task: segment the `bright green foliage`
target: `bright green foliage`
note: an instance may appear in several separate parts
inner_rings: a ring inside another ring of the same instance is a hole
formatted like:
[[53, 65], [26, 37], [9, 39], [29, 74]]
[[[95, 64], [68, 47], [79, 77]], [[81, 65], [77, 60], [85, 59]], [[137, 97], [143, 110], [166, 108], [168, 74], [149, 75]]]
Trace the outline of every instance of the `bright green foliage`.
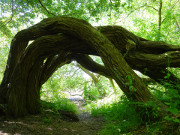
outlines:
[[111, 97], [103, 99], [103, 100], [98, 102], [95, 104], [91, 104], [91, 111], [93, 115], [97, 115], [96, 116], [101, 114], [102, 115], [106, 118], [108, 124], [106, 126], [101, 132], [100, 130], [100, 134], [105, 135], [107, 134], [110, 135], [116, 134], [125, 133], [130, 129], [138, 127], [142, 122], [140, 115], [136, 113], [136, 111], [135, 106], [125, 99], [126, 100], [116, 100], [118, 99], [117, 96], [113, 95]]
[[[154, 95], [156, 95], [156, 97], [157, 97], [168, 106], [169, 106], [168, 111], [169, 111], [169, 115], [165, 116], [164, 119], [169, 122], [173, 123], [173, 125], [176, 125], [176, 123], [180, 123], [179, 119], [177, 117], [179, 113], [180, 105], [180, 97], [178, 92], [177, 89], [179, 90], [180, 88], [180, 84], [176, 84], [176, 89], [173, 88], [170, 84], [166, 83], [166, 88], [165, 88], [161, 86], [159, 86], [160, 89], [157, 88], [157, 86], [154, 86], [153, 89], [151, 85], [151, 87], [153, 91]], [[167, 77], [168, 79], [168, 76]]]
[[[107, 123], [104, 129], [102, 129], [99, 133], [100, 135], [104, 135], [109, 134], [109, 135], [118, 134], [126, 134], [133, 130], [138, 130], [138, 126], [142, 125], [146, 125], [146, 126], [143, 130], [144, 133], [151, 134], [152, 132], [157, 133], [173, 133], [173, 129], [177, 128], [178, 124], [180, 122], [178, 118], [179, 102], [179, 97], [177, 93], [172, 94], [174, 95], [168, 95], [171, 93], [167, 92], [166, 94], [162, 93], [160, 94], [162, 95], [156, 95], [158, 93], [154, 93], [159, 99], [164, 102], [170, 107], [169, 110], [170, 114], [164, 117], [164, 120], [157, 122], [154, 123], [153, 120], [158, 118], [157, 112], [156, 107], [157, 109], [156, 103], [150, 102], [148, 102], [145, 104], [129, 101], [123, 96], [121, 96], [121, 99], [117, 100], [117, 95], [115, 96], [113, 95], [107, 98], [102, 99], [88, 105], [87, 106], [88, 109], [91, 110], [92, 115], [99, 116], [99, 115], [103, 115], [106, 119]], [[169, 130], [167, 130], [166, 123], [168, 127], [167, 122], [172, 124], [168, 126]], [[156, 91], [161, 91], [162, 87], [158, 87], [161, 89], [156, 89]], [[139, 106], [138, 113], [137, 112], [137, 107], [136, 109], [137, 104]], [[151, 111], [149, 108], [152, 107]], [[172, 93], [176, 91], [172, 91]], [[118, 97], [120, 96], [119, 94]], [[160, 125], [158, 124], [161, 123]]]
[[[178, 89], [180, 89], [180, 85], [176, 84], [177, 89], [172, 88], [174, 87], [173, 86], [167, 83], [163, 85], [167, 87], [164, 87], [157, 84], [150, 84], [152, 83], [148, 84], [149, 88], [151, 88], [151, 92], [161, 101], [166, 104], [169, 108], [169, 114], [159, 121], [154, 123], [154, 120], [160, 119], [159, 118], [157, 111], [157, 107], [156, 103], [152, 102], [148, 102], [145, 104], [129, 101], [123, 96], [125, 95], [115, 95], [117, 96], [111, 95], [111, 96], [87, 105], [87, 108], [91, 111], [92, 115], [93, 115], [97, 116], [102, 115], [106, 118], [107, 122], [105, 128], [101, 130], [99, 134], [103, 135], [110, 134], [108, 135], [118, 134], [122, 134], [127, 133], [131, 130], [137, 130], [138, 133], [138, 128], [136, 128], [140, 125], [146, 125], [143, 132], [149, 134], [153, 132], [158, 134], [159, 133], [163, 133], [173, 134], [173, 129], [177, 128], [179, 123], [180, 123], [178, 116], [180, 107], [180, 97], [177, 90]], [[171, 69], [171, 72], [177, 72], [178, 74], [179, 70], [177, 69]], [[120, 99], [115, 96], [121, 97], [121, 99]], [[137, 107], [138, 104], [139, 108], [134, 108]], [[137, 109], [138, 109], [138, 113], [137, 114]], [[168, 78], [168, 74], [167, 77], [165, 78]], [[148, 109], [151, 108], [150, 110]]]
[[89, 87], [86, 82], [84, 85], [84, 99], [87, 100], [93, 100], [91, 101], [98, 99], [96, 98], [100, 97], [100, 95], [97, 89], [97, 87]]
[[[47, 17], [58, 16], [69, 16], [84, 19], [95, 25], [121, 25], [139, 36], [152, 40], [160, 40], [177, 45], [179, 44], [180, 30], [180, 20], [179, 22], [180, 14], [180, 1], [176, 0], [163, 0], [161, 15], [159, 13], [159, 0], [83, 0], [40, 0], [41, 4], [38, 0], [1, 0], [0, 3], [0, 75], [0, 82], [2, 79], [4, 70], [5, 70], [6, 63], [9, 50], [9, 45], [13, 36], [19, 31]], [[80, 69], [72, 64], [68, 64], [70, 65], [64, 66], [55, 72], [51, 77], [43, 86], [41, 92], [41, 99], [50, 102], [54, 103], [53, 107], [55, 111], [61, 109], [77, 112], [76, 106], [67, 99], [69, 96], [65, 91], [80, 91], [84, 92], [84, 99], [95, 102], [87, 105], [87, 108], [90, 109], [93, 115], [103, 114], [109, 124], [99, 133], [106, 135], [115, 135], [121, 133], [126, 133], [131, 129], [138, 127], [138, 125], [142, 124], [142, 120], [141, 113], [152, 113], [156, 116], [156, 111], [152, 109], [152, 112], [145, 110], [139, 113], [137, 113], [134, 107], [134, 103], [127, 101], [122, 95], [119, 89], [117, 92], [119, 94], [115, 95], [107, 96], [114, 91], [109, 83], [108, 79], [104, 77], [99, 77], [100, 90], [107, 94], [104, 99], [99, 100], [100, 94], [97, 87], [93, 82], [91, 78], [86, 76]], [[177, 89], [180, 89], [179, 83], [176, 89], [166, 82], [166, 87], [156, 84], [149, 84], [148, 86], [156, 97], [164, 103], [169, 106], [170, 115], [166, 116], [163, 120], [174, 123], [179, 123], [179, 119], [176, 118], [180, 108], [180, 98]], [[153, 125], [148, 119], [147, 122], [150, 125], [146, 125], [146, 129], [151, 133], [151, 128], [158, 131], [161, 124], [156, 123]], [[180, 78], [180, 69], [168, 69]], [[102, 64], [102, 61], [97, 57], [92, 57], [96, 62]], [[126, 76], [130, 83], [127, 85], [131, 86], [132, 82], [131, 76]], [[159, 20], [159, 16], [162, 17], [160, 30], [158, 24]], [[153, 103], [149, 103], [144, 106], [146, 107], [150, 106], [157, 106]], [[48, 124], [51, 120], [44, 118], [43, 121]], [[116, 97], [118, 96], [122, 96], [121, 99]], [[166, 79], [170, 76], [167, 74]]]
[[8, 55], [7, 55], [9, 51], [9, 50], [8, 46], [4, 45], [8, 43], [7, 41], [2, 41], [0, 45], [0, 83], [3, 77], [3, 74], [6, 66], [7, 58]]
[[178, 92], [177, 89], [179, 90], [180, 88], [180, 84], [176, 84], [176, 90], [172, 85], [168, 83], [164, 83], [164, 86], [166, 87], [164, 87], [160, 85], [151, 85], [151, 84], [149, 85], [151, 89], [151, 90], [156, 97], [167, 105], [170, 106], [169, 110], [172, 114], [176, 114], [178, 113], [178, 109], [180, 109], [180, 97]]
[[179, 20], [180, 16], [179, 12], [180, 2], [176, 0], [163, 0], [162, 7], [161, 18], [162, 16], [161, 25], [161, 32], [159, 36], [158, 32], [159, 4], [159, 0], [113, 0], [109, 1], [105, 0], [60, 0], [48, 0], [39, 2], [39, 0], [20, 0], [22, 1], [16, 0], [2, 0], [0, 3], [0, 10], [1, 14], [0, 21], [0, 28], [3, 33], [9, 37], [10, 33], [14, 33], [14, 29], [12, 32], [12, 28], [21, 29], [23, 25], [29, 26], [33, 23], [35, 18], [39, 20], [46, 17], [59, 16], [65, 15], [66, 16], [70, 16], [87, 20], [95, 24], [96, 22], [101, 25], [107, 24], [111, 24], [120, 25], [127, 27], [132, 31], [143, 37], [156, 40], [160, 37], [161, 40], [166, 41], [173, 43], [177, 43], [179, 40]]
[[[77, 112], [77, 110], [76, 105], [70, 102], [69, 103], [68, 97], [70, 96], [66, 94], [68, 93], [64, 93], [64, 91], [68, 91], [77, 89], [78, 87], [78, 83], [83, 83], [82, 76], [81, 78], [79, 74], [76, 74], [72, 71], [70, 70], [74, 69], [70, 67], [72, 66], [65, 66], [59, 70], [57, 70], [49, 80], [43, 85], [41, 93], [41, 99], [46, 101], [55, 103], [55, 104], [54, 108], [57, 110], [61, 108], [63, 110], [70, 110], [76, 112]], [[74, 76], [71, 75], [74, 74]]]

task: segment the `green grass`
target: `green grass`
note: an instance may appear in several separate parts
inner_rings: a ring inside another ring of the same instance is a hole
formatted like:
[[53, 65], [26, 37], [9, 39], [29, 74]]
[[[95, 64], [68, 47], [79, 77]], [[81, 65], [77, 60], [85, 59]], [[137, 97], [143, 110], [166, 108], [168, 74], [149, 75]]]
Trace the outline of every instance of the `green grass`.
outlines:
[[[180, 97], [177, 90], [172, 87], [171, 84], [164, 84], [169, 86], [167, 88], [157, 84], [153, 85], [152, 84], [148, 86], [152, 93], [154, 95], [161, 101], [166, 104], [169, 108], [169, 115], [162, 119], [156, 121], [152, 121], [152, 116], [156, 118], [157, 114], [156, 109], [149, 110], [148, 108], [150, 107], [156, 108], [156, 103], [152, 102], [149, 102], [145, 104], [134, 102], [130, 102], [120, 91], [117, 95], [113, 94], [102, 99], [98, 99], [98, 93], [97, 89], [89, 89], [86, 87], [84, 87], [84, 94], [90, 95], [94, 97], [96, 96], [96, 101], [92, 98], [88, 98], [91, 102], [86, 105], [87, 111], [90, 111], [92, 115], [96, 116], [103, 115], [105, 120], [106, 120], [106, 124], [103, 128], [99, 133], [99, 135], [113, 135], [126, 134], [130, 134], [134, 131], [139, 134], [140, 130], [143, 130], [143, 132], [149, 134], [156, 133], [158, 134], [165, 131], [171, 135], [173, 130], [177, 129], [177, 125], [180, 123], [178, 119], [177, 115], [179, 111], [180, 101]], [[41, 93], [42, 97], [45, 101], [52, 102], [54, 110], [59, 110], [59, 109], [63, 110], [72, 111], [76, 113], [77, 111], [76, 105], [70, 102], [63, 93], [63, 92], [59, 90], [53, 85], [47, 85]], [[50, 122], [45, 119], [44, 121], [47, 123]], [[146, 119], [144, 121], [144, 115], [146, 115]], [[137, 105], [141, 106], [137, 109]], [[178, 84], [176, 86], [178, 89]], [[180, 85], [179, 88], [180, 90]]]
[[77, 109], [76, 105], [68, 100], [67, 98], [61, 98], [57, 100], [54, 102], [54, 109], [56, 110], [60, 110], [71, 111], [75, 113], [79, 112], [77, 110]]
[[[113, 95], [97, 101], [91, 103], [86, 106], [87, 108], [94, 116], [103, 115], [107, 123], [104, 127], [99, 133], [99, 135], [111, 135], [128, 134], [132, 134], [132, 132], [139, 134], [141, 130], [144, 133], [150, 134], [154, 133], [161, 134], [173, 134], [178, 132], [178, 126], [180, 122], [179, 119], [179, 115], [180, 97], [176, 88], [175, 90], [170, 84], [165, 84], [170, 86], [165, 88], [162, 86], [157, 84], [152, 87], [150, 87], [151, 91], [160, 101], [164, 103], [169, 107], [168, 112], [169, 110], [169, 114], [163, 118], [159, 119], [157, 111], [157, 107], [155, 102], [148, 102], [145, 104], [140, 103], [136, 102], [131, 102], [127, 100], [128, 99], [123, 96], [119, 95]], [[179, 89], [180, 89], [179, 83], [175, 86]], [[149, 110], [148, 107], [153, 107], [153, 109]], [[146, 115], [146, 119], [144, 121], [144, 115]], [[138, 112], [137, 109], [137, 105], [139, 105]]]
[[111, 97], [105, 98], [94, 103], [89, 104], [87, 107], [87, 108], [91, 110], [92, 115], [96, 116], [101, 115], [103, 115], [107, 122], [107, 123], [103, 129], [98, 133], [101, 135], [116, 135], [121, 133], [125, 133], [129, 131], [134, 128], [136, 128], [140, 125], [142, 121], [139, 114], [136, 112], [135, 108], [129, 101], [125, 100], [123, 100], [123, 101], [118, 98], [118, 96], [112, 95]]

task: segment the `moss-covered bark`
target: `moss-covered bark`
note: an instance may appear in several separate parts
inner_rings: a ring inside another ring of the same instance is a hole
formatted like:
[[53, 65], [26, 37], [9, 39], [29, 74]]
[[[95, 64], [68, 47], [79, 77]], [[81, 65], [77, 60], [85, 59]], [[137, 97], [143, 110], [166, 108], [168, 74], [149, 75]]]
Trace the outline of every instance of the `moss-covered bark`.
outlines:
[[[136, 100], [144, 103], [148, 101], [157, 101], [161, 111], [167, 108], [152, 95], [139, 77], [135, 73], [132, 69], [135, 69], [143, 72], [144, 67], [150, 71], [146, 74], [155, 80], [162, 79], [164, 74], [159, 75], [158, 78], [153, 78], [153, 74], [162, 67], [164, 68], [170, 66], [175, 67], [179, 67], [180, 56], [180, 48], [166, 44], [167, 43], [149, 41], [134, 35], [134, 34], [119, 26], [103, 26], [95, 28], [85, 21], [68, 17], [56, 17], [52, 18], [48, 18], [33, 26], [17, 33], [17, 34], [12, 41], [6, 68], [3, 80], [0, 86], [0, 103], [8, 104], [8, 111], [10, 115], [17, 117], [25, 115], [28, 113], [35, 113], [39, 112], [40, 87], [53, 74], [56, 69], [74, 60], [80, 63], [84, 67], [89, 70], [106, 76], [114, 79], [122, 90], [130, 100]], [[88, 54], [98, 55], [103, 59], [104, 66], [98, 64], [88, 57]], [[168, 58], [171, 58], [172, 63], [168, 66]], [[28, 43], [30, 40], [34, 40], [29, 46]], [[153, 63], [155, 70], [152, 71]], [[155, 51], [151, 51], [154, 49], [158, 49]], [[157, 58], [159, 54], [162, 56]], [[156, 68], [156, 64], [159, 68]]]

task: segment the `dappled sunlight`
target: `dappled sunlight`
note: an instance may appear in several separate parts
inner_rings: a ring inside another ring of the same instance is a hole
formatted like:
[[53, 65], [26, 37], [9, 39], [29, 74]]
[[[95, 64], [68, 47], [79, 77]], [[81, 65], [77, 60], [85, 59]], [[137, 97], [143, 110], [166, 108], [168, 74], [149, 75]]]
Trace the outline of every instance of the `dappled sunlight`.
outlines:
[[147, 134], [160, 135], [173, 135], [180, 134], [180, 61], [180, 49], [179, 40], [180, 24], [179, 20], [180, 16], [179, 12], [180, 0], [113, 0], [74, 0], [70, 2], [69, 0], [20, 0], [1, 0], [0, 3], [0, 116], [0, 135], [96, 135], [143, 135]]
[[106, 97], [102, 99], [96, 100], [98, 101], [93, 102], [93, 105], [94, 103], [96, 107], [99, 108], [102, 106], [107, 106], [113, 104], [111, 103], [116, 103], [120, 101], [120, 98], [118, 98], [122, 95], [117, 95], [113, 94], [110, 96]]

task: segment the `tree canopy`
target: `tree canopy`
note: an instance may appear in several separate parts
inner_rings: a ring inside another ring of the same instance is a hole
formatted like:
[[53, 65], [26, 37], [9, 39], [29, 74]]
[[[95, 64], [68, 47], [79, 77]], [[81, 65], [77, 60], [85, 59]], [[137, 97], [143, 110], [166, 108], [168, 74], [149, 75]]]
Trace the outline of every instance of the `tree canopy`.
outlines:
[[[86, 20], [91, 23], [92, 22], [97, 22], [104, 25], [107, 24], [120, 24], [131, 29], [137, 33], [142, 34], [149, 39], [157, 39], [161, 36], [161, 39], [165, 41], [172, 38], [174, 41], [178, 41], [178, 37], [173, 37], [172, 34], [178, 34], [179, 26], [178, 17], [179, 19], [179, 0], [170, 0], [172, 1], [164, 0], [162, 3], [162, 0], [140, 0], [142, 1], [134, 0], [109, 0], [111, 1], [103, 0], [96, 1], [92, 0], [62, 0], [64, 1], [48, 0], [44, 1], [38, 0], [31, 1], [27, 0], [8, 0], [4, 1], [1, 1], [0, 5], [2, 14], [1, 19], [1, 24], [2, 32], [8, 36], [10, 36], [9, 30], [14, 34], [11, 29], [12, 27], [16, 27], [16, 29], [22, 29], [22, 24], [29, 26], [33, 24], [35, 18], [41, 19], [46, 17], [59, 16], [64, 15]], [[162, 28], [161, 35], [159, 35], [157, 33], [160, 27]], [[146, 31], [151, 31], [152, 34], [147, 34]], [[167, 33], [165, 32], [170, 28], [172, 30]], [[166, 37], [168, 33], [169, 38]]]

